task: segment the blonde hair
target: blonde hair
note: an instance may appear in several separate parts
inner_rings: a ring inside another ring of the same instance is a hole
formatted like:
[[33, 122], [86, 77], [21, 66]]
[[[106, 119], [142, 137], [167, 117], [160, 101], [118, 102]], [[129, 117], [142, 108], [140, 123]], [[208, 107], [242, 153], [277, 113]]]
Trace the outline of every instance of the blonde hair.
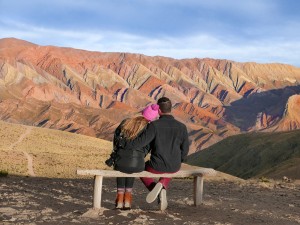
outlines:
[[137, 116], [139, 117], [130, 118], [126, 120], [125, 121], [122, 126], [121, 129], [122, 134], [123, 132], [124, 137], [128, 139], [132, 139], [136, 138], [141, 131], [147, 126], [148, 122], [149, 121], [142, 116]]

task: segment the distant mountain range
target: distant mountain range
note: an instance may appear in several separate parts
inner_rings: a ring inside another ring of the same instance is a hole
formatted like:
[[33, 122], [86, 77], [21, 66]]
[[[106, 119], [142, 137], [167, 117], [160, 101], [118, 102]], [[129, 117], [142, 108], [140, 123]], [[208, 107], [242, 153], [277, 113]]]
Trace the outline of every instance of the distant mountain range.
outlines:
[[41, 46], [25, 41], [12, 38], [0, 39], [0, 119], [9, 122], [63, 130], [111, 140], [113, 131], [123, 118], [136, 115], [142, 108], [163, 96], [169, 97], [173, 103], [173, 112], [176, 117], [187, 125], [191, 142], [191, 148], [190, 153], [206, 148], [227, 137], [237, 134], [254, 131], [263, 131], [267, 132], [292, 130], [300, 128], [300, 68], [289, 65], [281, 64], [240, 63], [228, 60], [206, 59], [185, 59], [179, 60], [160, 56], [152, 57], [139, 54], [96, 52], [51, 46]]

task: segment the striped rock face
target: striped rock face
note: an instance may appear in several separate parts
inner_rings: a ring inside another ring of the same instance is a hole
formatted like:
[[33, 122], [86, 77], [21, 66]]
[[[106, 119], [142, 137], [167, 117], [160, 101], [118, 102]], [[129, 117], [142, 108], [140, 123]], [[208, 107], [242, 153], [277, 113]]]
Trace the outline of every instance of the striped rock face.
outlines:
[[138, 114], [147, 104], [154, 103], [162, 96], [170, 97], [173, 104], [173, 114], [188, 127], [191, 144], [190, 153], [203, 149], [229, 136], [246, 131], [263, 130], [269, 131], [299, 129], [299, 114], [300, 74], [300, 69], [289, 65], [275, 64], [240, 63], [227, 60], [203, 59], [188, 59], [178, 60], [159, 56], [151, 57], [139, 54], [94, 52], [68, 48], [62, 48], [51, 46], [41, 46], [17, 39], [0, 39], [0, 119], [6, 121], [69, 131], [111, 140], [114, 129], [125, 118]]

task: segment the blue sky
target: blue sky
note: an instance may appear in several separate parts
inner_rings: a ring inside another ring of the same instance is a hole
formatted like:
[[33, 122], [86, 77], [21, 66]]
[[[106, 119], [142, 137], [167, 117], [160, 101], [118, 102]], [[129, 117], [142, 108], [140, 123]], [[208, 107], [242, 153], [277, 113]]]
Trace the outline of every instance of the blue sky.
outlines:
[[110, 52], [123, 52], [140, 53], [151, 56], [158, 55], [180, 59], [185, 58], [203, 58], [207, 57], [219, 59], [227, 59], [242, 62], [249, 62], [270, 63], [277, 62], [290, 64], [300, 67], [300, 1], [296, 0], [97, 0], [53, 0], [49, 1], [37, 0], [0, 0], [0, 38], [13, 37], [29, 41], [41, 45], [51, 45], [71, 47], [95, 51]]

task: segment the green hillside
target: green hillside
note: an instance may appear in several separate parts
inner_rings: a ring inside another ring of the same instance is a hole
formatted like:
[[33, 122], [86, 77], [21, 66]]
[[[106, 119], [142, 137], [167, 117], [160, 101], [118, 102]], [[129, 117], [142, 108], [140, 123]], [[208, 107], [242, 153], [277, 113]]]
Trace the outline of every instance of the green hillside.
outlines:
[[223, 172], [246, 179], [254, 177], [258, 177], [262, 176], [279, 179], [284, 176], [295, 179], [300, 179], [300, 130], [295, 130], [295, 131], [272, 133], [251, 133], [238, 135], [227, 138], [208, 148], [202, 151], [191, 154], [188, 158], [188, 163], [194, 165], [206, 167], [210, 167]]

